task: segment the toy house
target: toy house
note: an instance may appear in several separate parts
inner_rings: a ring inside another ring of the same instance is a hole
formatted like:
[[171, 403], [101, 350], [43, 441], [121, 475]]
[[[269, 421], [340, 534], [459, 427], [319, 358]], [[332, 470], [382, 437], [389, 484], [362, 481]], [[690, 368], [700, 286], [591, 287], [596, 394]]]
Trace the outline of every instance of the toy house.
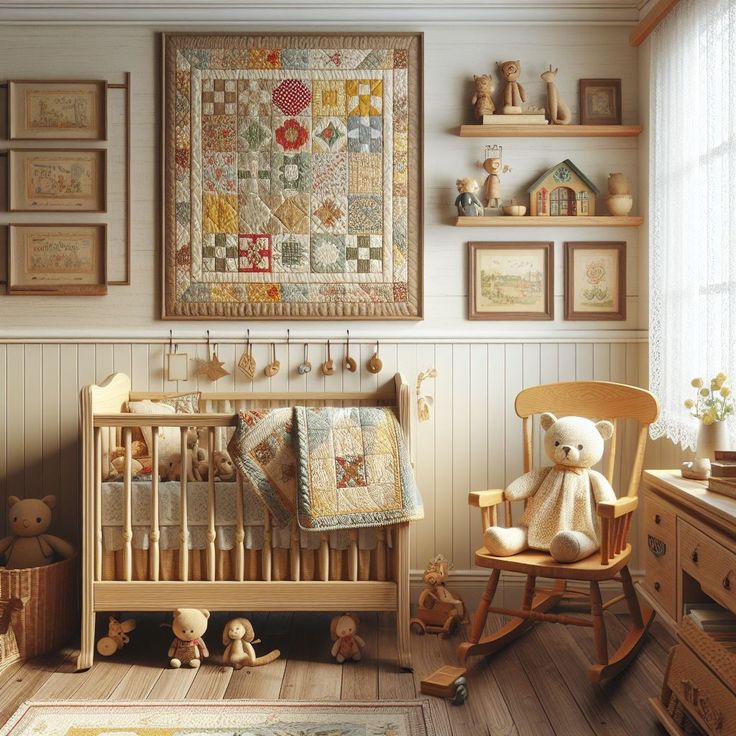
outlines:
[[570, 160], [566, 159], [547, 170], [528, 188], [530, 199], [530, 216], [580, 216], [595, 215], [596, 207], [596, 196], [599, 190]]

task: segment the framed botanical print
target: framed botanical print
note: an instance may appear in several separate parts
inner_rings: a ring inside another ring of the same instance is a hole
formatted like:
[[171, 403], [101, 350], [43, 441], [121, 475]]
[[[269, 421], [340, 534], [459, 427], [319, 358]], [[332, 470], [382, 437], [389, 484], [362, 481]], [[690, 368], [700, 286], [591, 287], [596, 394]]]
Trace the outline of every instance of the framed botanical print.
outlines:
[[100, 212], [106, 210], [106, 151], [102, 149], [16, 149], [9, 151], [8, 206], [10, 211], [65, 211]]
[[565, 247], [565, 319], [574, 321], [587, 320], [626, 320], [626, 242], [566, 242]]
[[579, 99], [580, 125], [620, 125], [622, 121], [621, 96], [621, 79], [579, 79]]
[[416, 320], [423, 318], [422, 253], [422, 77], [423, 41], [421, 33], [179, 33], [165, 34], [162, 46], [164, 60], [163, 111], [164, 250], [162, 315], [163, 319]]
[[468, 319], [473, 320], [550, 320], [554, 318], [553, 295], [553, 242], [470, 242], [468, 250], [469, 256], [469, 310]]
[[7, 274], [8, 294], [21, 295], [101, 295], [107, 293], [106, 276], [106, 226], [102, 224], [84, 225], [49, 224], [9, 224]]
[[14, 140], [105, 140], [107, 135], [106, 96], [108, 82], [99, 80], [12, 80], [8, 82], [9, 128], [9, 139]]

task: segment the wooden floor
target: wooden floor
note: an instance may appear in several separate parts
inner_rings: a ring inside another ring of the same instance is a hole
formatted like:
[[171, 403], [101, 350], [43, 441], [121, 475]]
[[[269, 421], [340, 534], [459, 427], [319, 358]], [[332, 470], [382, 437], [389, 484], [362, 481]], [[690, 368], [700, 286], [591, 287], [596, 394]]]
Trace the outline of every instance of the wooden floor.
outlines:
[[[265, 643], [256, 646], [259, 655], [276, 646], [282, 650], [282, 658], [264, 667], [237, 671], [217, 665], [217, 656], [223, 650], [218, 641], [224, 619], [214, 615], [208, 638], [214, 657], [198, 671], [165, 669], [170, 629], [159, 627], [165, 618], [149, 618], [140, 623], [129, 646], [112, 659], [99, 658], [88, 672], [73, 672], [76, 652], [72, 649], [13, 666], [0, 675], [0, 723], [4, 723], [22, 701], [29, 699], [50, 700], [58, 699], [161, 700], [238, 698], [312, 700], [356, 700], [413, 699], [419, 695], [419, 679], [444, 663], [454, 663], [454, 649], [460, 637], [444, 641], [432, 636], [412, 636], [415, 673], [400, 672], [395, 663], [393, 618], [389, 615], [364, 614], [360, 631], [368, 645], [364, 661], [339, 666], [330, 658], [329, 616], [320, 614], [264, 614], [251, 617], [258, 635]], [[540, 625], [492, 659], [475, 661], [468, 675], [470, 699], [463, 707], [453, 706], [442, 700], [429, 698], [438, 736], [540, 735], [579, 736], [594, 734], [614, 736], [662, 734], [646, 703], [648, 698], [659, 693], [668, 650], [675, 642], [657, 620], [638, 658], [625, 675], [601, 688], [587, 682], [587, 665], [594, 652], [590, 630], [549, 624]], [[615, 644], [624, 632], [624, 620], [606, 613], [609, 635]]]

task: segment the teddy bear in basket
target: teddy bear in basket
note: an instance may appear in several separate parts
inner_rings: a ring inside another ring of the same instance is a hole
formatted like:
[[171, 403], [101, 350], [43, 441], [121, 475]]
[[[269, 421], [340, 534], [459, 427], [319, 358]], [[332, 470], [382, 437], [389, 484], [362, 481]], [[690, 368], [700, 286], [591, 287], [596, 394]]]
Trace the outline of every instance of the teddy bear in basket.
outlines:
[[604, 440], [613, 437], [614, 427], [610, 421], [593, 422], [585, 418], [569, 416], [559, 419], [549, 412], [540, 415], [540, 424], [545, 433], [544, 442], [545, 452], [554, 465], [533, 470], [512, 482], [505, 490], [505, 500], [514, 501], [526, 499], [527, 504], [519, 526], [507, 528], [492, 526], [485, 531], [484, 544], [490, 554], [498, 556], [511, 556], [530, 548], [549, 552], [556, 561], [564, 563], [574, 562], [588, 557], [600, 547], [599, 528], [595, 507], [599, 503], [614, 503], [617, 497], [606, 477], [591, 468], [603, 457]]
[[74, 548], [66, 541], [56, 536], [46, 533], [52, 521], [52, 511], [56, 502], [55, 496], [48, 495], [41, 499], [9, 497], [9, 518], [12, 534], [0, 541], [0, 553], [5, 559], [5, 565], [8, 569], [29, 568], [47, 565], [59, 560], [74, 556]]

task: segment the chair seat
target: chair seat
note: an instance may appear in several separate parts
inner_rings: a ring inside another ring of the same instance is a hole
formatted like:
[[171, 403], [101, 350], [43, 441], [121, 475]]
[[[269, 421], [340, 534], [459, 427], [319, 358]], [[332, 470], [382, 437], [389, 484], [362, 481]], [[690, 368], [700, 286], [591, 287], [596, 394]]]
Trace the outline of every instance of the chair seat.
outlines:
[[477, 549], [475, 555], [475, 564], [481, 567], [519, 572], [528, 575], [548, 578], [578, 580], [599, 580], [610, 579], [622, 568], [626, 565], [631, 553], [631, 545], [627, 544], [620, 554], [613, 558], [605, 565], [601, 564], [600, 553], [596, 552], [588, 558], [572, 563], [561, 563], [556, 561], [546, 552], [535, 550], [530, 550], [510, 556], [498, 556], [490, 555], [485, 548]]

